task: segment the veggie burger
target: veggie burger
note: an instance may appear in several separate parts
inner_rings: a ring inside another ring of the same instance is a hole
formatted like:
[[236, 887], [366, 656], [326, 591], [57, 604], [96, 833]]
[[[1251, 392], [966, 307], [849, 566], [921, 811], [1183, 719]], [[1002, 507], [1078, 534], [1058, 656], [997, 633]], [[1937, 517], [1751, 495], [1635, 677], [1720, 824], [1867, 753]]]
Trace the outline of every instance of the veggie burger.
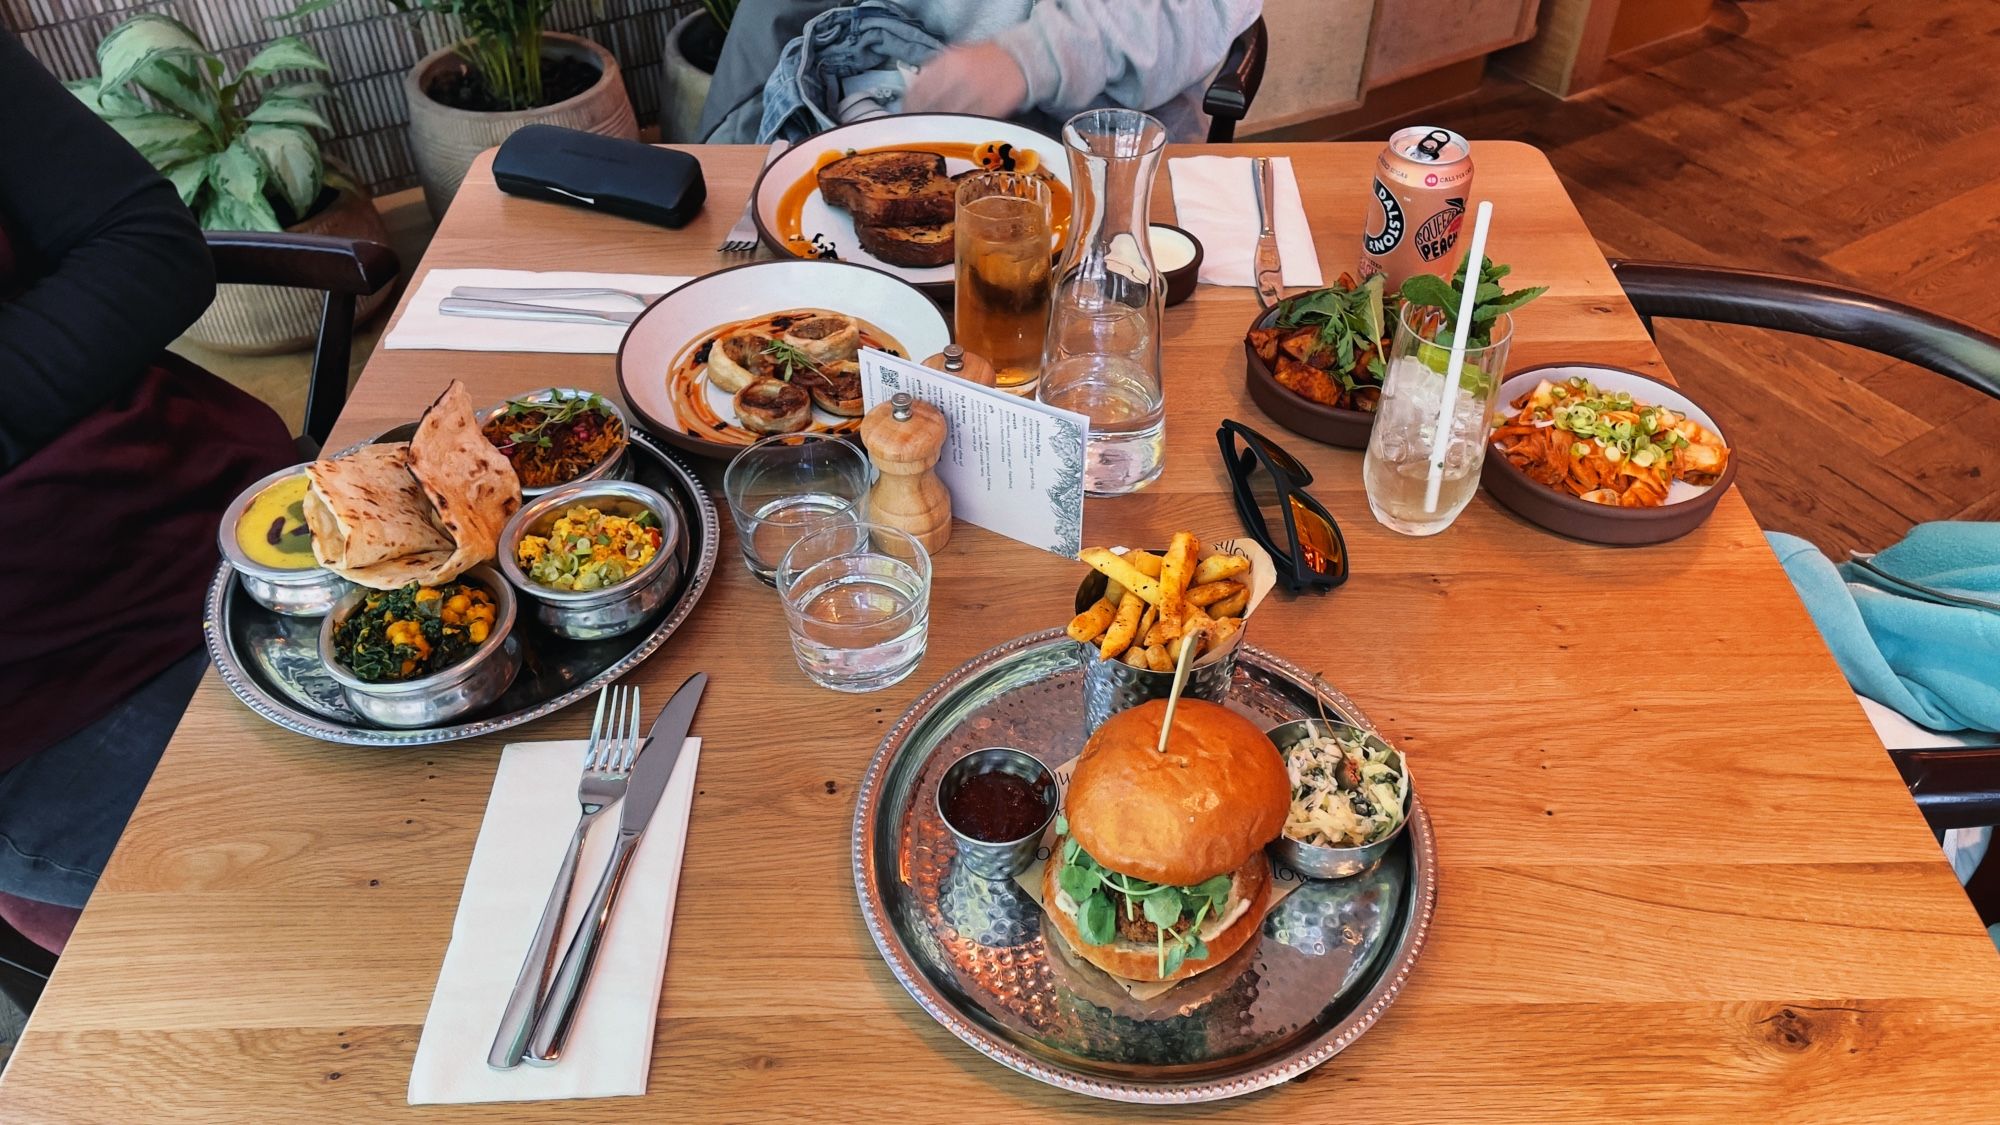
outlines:
[[1224, 962], [1258, 933], [1271, 899], [1271, 875], [1263, 847], [1280, 833], [1290, 809], [1291, 789], [1283, 762], [1273, 743], [1251, 722], [1220, 705], [1182, 698], [1176, 709], [1164, 754], [1157, 747], [1167, 705], [1157, 700], [1119, 713], [1104, 723], [1086, 744], [1073, 773], [1058, 827], [1057, 850], [1044, 870], [1044, 905], [1057, 931], [1083, 959], [1117, 976], [1144, 981], [1179, 980]]

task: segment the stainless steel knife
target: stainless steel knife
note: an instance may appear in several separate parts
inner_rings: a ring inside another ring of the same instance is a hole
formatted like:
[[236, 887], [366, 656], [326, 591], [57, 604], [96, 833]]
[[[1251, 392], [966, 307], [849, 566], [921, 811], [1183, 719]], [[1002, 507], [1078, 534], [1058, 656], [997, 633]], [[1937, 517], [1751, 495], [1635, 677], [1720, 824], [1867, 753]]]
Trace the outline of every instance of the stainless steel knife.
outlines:
[[449, 316], [512, 320], [627, 325], [637, 319], [645, 310], [606, 311], [533, 304], [514, 301], [487, 300], [448, 296], [439, 302], [438, 310], [441, 315]]
[[574, 1021], [630, 862], [674, 772], [707, 681], [705, 672], [691, 675], [674, 695], [651, 728], [648, 742], [633, 768], [621, 805], [618, 837], [602, 877], [570, 943], [537, 1018], [525, 1062], [544, 1067], [557, 1062]]
[[1269, 157], [1255, 157], [1253, 161], [1253, 184], [1258, 213], [1259, 233], [1254, 262], [1254, 278], [1260, 301], [1265, 308], [1275, 306], [1283, 297], [1282, 264], [1278, 248], [1275, 229], [1275, 178]]

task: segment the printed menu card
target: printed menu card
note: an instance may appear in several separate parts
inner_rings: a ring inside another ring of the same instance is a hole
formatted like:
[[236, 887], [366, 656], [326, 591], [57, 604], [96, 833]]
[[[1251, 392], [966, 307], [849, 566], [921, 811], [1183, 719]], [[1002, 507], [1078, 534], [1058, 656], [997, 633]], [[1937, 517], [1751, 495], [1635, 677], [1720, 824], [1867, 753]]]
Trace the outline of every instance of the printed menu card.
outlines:
[[864, 403], [869, 410], [901, 391], [935, 406], [947, 420], [948, 434], [935, 472], [951, 495], [954, 517], [1071, 559], [1082, 549], [1085, 447], [1088, 435], [1088, 417], [983, 386], [875, 349], [863, 348], [860, 353]]

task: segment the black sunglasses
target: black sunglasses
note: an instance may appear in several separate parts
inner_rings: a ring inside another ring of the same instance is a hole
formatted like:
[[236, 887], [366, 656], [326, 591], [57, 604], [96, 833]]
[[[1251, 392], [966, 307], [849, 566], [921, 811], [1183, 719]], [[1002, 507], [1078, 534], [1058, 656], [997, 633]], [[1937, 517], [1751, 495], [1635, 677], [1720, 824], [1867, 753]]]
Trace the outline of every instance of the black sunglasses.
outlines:
[[[1311, 472], [1279, 445], [1238, 421], [1224, 419], [1217, 431], [1217, 441], [1230, 477], [1236, 510], [1247, 532], [1275, 558], [1281, 580], [1295, 593], [1314, 588], [1329, 589], [1345, 583], [1349, 573], [1347, 550], [1336, 521], [1326, 509], [1303, 489], [1312, 482]], [[1260, 466], [1273, 479], [1283, 519], [1284, 539], [1275, 538], [1251, 485]]]

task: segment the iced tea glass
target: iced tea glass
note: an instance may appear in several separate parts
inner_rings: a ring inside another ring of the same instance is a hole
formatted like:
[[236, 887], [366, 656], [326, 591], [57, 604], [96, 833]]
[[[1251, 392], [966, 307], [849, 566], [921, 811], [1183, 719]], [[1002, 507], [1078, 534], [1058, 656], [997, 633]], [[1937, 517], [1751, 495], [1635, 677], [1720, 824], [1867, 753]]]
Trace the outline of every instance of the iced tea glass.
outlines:
[[968, 351], [987, 359], [996, 371], [996, 386], [1012, 393], [1031, 396], [1040, 376], [1044, 339], [1048, 325], [1052, 264], [1052, 193], [1048, 182], [1040, 176], [1009, 172], [982, 172], [965, 176], [958, 184], [955, 223], [956, 248], [955, 327], [958, 342]]

